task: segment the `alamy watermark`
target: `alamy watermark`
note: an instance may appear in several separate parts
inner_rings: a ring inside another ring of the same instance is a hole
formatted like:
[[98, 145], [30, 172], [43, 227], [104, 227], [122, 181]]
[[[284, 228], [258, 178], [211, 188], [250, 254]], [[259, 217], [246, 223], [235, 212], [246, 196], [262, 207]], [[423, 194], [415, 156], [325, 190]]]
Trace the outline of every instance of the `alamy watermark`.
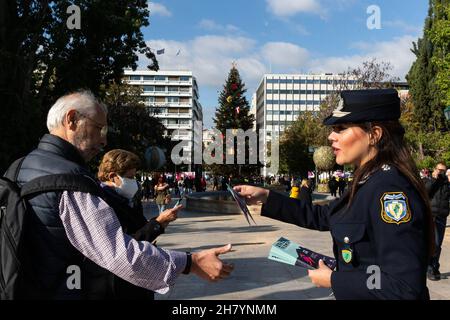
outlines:
[[377, 5], [371, 5], [367, 8], [366, 13], [370, 15], [367, 19], [366, 24], [368, 29], [371, 30], [377, 29], [381, 29], [381, 10], [379, 6]]
[[81, 270], [79, 266], [75, 265], [71, 265], [67, 267], [66, 273], [69, 275], [66, 281], [66, 285], [69, 290], [73, 290], [75, 289], [80, 290], [81, 288]]
[[366, 285], [369, 290], [380, 289], [381, 289], [381, 271], [379, 266], [377, 265], [369, 265], [367, 269], [366, 273], [370, 275], [366, 281]]
[[66, 25], [69, 30], [77, 29], [81, 29], [81, 11], [79, 6], [75, 5], [69, 5], [71, 6], [67, 7], [66, 13], [71, 15], [67, 18], [66, 23]]
[[[278, 173], [279, 163], [279, 137], [276, 132], [272, 132], [270, 143], [268, 144], [262, 131], [258, 132], [252, 129], [244, 131], [243, 129], [227, 129], [225, 136], [217, 129], [211, 129], [210, 134], [212, 142], [203, 149], [203, 123], [200, 121], [194, 121], [193, 139], [194, 145], [193, 164], [223, 164], [232, 165], [257, 164], [258, 162], [266, 166], [268, 171], [274, 174]], [[192, 158], [189, 154], [185, 156], [185, 148], [189, 146], [189, 141], [181, 141], [171, 150], [171, 160], [175, 165], [186, 164], [192, 164]], [[172, 134], [172, 139], [176, 140], [179, 135], [187, 135], [190, 131], [181, 129], [175, 130]], [[270, 155], [268, 148], [270, 144]], [[225, 151], [224, 148], [224, 138], [225, 140]], [[248, 154], [248, 161], [245, 160]]]

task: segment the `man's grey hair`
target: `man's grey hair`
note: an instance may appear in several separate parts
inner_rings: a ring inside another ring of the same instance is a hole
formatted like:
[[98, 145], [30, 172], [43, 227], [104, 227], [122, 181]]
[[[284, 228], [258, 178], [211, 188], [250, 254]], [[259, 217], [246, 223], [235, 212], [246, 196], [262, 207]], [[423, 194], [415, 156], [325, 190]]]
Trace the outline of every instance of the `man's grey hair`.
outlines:
[[47, 116], [47, 127], [50, 132], [62, 126], [65, 116], [69, 110], [76, 110], [82, 114], [89, 116], [93, 116], [96, 112], [98, 106], [107, 115], [107, 109], [106, 105], [99, 101], [93, 94], [90, 90], [81, 90], [64, 95], [59, 98], [53, 105], [50, 109]]

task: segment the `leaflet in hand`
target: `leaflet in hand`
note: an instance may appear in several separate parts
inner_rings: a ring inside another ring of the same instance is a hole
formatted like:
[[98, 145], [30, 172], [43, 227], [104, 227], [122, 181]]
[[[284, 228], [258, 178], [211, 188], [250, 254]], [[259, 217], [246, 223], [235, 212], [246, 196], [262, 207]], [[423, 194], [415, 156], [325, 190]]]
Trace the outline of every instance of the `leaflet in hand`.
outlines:
[[336, 260], [333, 258], [315, 252], [309, 249], [303, 247], [285, 238], [281, 237], [272, 245], [268, 258], [275, 261], [282, 262], [287, 264], [301, 266], [310, 269], [317, 269], [319, 265], [319, 260], [323, 260], [324, 264], [328, 266], [332, 271], [336, 266]]
[[227, 188], [228, 190], [232, 195], [234, 199], [240, 208], [244, 215], [249, 225], [251, 225], [249, 218], [252, 220], [255, 225], [256, 225], [256, 223], [253, 218], [246, 204], [244, 199], [235, 192], [232, 187], [228, 184], [227, 183]]

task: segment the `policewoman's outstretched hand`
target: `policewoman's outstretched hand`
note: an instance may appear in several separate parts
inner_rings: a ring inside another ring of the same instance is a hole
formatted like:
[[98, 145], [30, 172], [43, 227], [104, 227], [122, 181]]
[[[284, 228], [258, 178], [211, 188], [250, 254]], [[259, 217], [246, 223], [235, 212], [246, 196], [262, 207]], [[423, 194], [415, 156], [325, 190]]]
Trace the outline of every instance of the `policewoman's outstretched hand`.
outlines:
[[308, 270], [308, 275], [311, 279], [312, 283], [318, 287], [331, 288], [331, 276], [333, 271], [327, 266], [325, 264], [322, 260], [319, 260], [319, 268], [315, 270]]
[[261, 204], [262, 202], [262, 204], [266, 203], [267, 199], [269, 195], [269, 190], [262, 188], [253, 186], [245, 185], [240, 185], [233, 187], [233, 190], [237, 192], [238, 194], [246, 199], [246, 203], [250, 205]]

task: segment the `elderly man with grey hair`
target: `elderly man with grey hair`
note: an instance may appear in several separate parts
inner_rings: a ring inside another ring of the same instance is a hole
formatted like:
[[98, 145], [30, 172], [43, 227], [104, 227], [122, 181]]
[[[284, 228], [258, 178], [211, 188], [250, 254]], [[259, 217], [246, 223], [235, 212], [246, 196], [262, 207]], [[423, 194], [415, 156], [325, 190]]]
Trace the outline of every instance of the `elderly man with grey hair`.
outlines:
[[[32, 211], [24, 237], [24, 244], [31, 270], [22, 281], [19, 297], [30, 299], [83, 299], [87, 297], [108, 298], [112, 287], [110, 283], [97, 280], [104, 269], [135, 285], [161, 293], [167, 292], [179, 274], [192, 272], [201, 278], [211, 281], [216, 281], [229, 275], [233, 269], [232, 265], [221, 261], [217, 256], [231, 250], [231, 245], [215, 248], [194, 253], [179, 252], [157, 248], [148, 242], [135, 240], [123, 232], [114, 211], [100, 196], [68, 188], [68, 190], [40, 193], [29, 199]], [[99, 153], [106, 144], [107, 122], [107, 108], [89, 91], [78, 91], [59, 98], [49, 111], [46, 124], [50, 133], [43, 136], [37, 148], [27, 155], [21, 162], [16, 181], [21, 185], [35, 178], [55, 174], [73, 174], [92, 177], [85, 163]], [[71, 271], [79, 267], [82, 285], [70, 285]], [[102, 268], [96, 271], [84, 269], [85, 265], [93, 265], [85, 262], [86, 258]], [[179, 210], [183, 206], [179, 206], [171, 210]]]

